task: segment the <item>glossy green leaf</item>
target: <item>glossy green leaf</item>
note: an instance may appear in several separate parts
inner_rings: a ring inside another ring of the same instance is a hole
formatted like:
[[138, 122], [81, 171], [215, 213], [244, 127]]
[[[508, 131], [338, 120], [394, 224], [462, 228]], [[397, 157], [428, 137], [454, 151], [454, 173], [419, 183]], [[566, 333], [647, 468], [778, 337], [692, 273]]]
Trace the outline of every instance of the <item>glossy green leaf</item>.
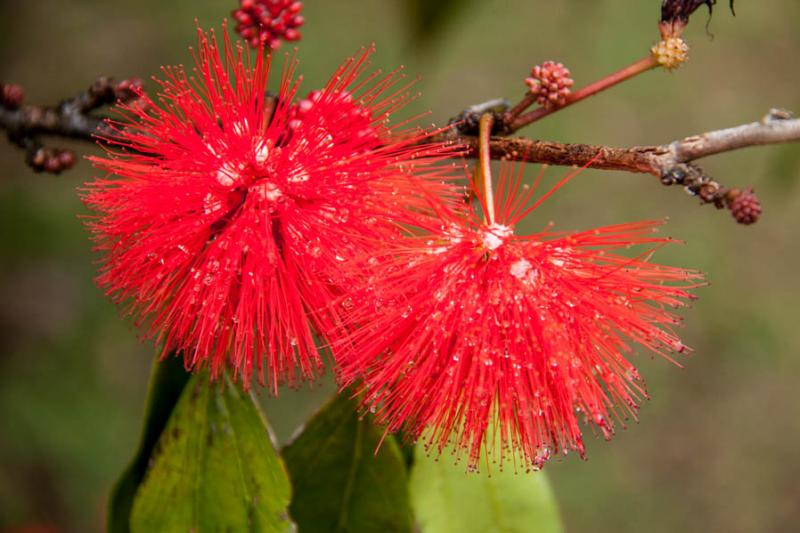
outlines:
[[411, 531], [413, 522], [408, 495], [408, 481], [404, 458], [394, 438], [388, 435], [376, 453], [376, 449], [383, 435], [383, 430], [374, 426], [368, 418], [359, 421], [355, 405], [343, 394], [339, 394], [309, 421], [299, 436], [286, 447], [283, 454], [290, 474], [295, 496], [291, 505], [291, 514], [302, 533], [387, 533]]
[[291, 495], [290, 485], [283, 465], [272, 444], [268, 428], [252, 397], [227, 380], [223, 383], [209, 384], [207, 373], [199, 373], [187, 384], [151, 457], [149, 470], [135, 498], [131, 518], [132, 532], [197, 532], [240, 531], [278, 532], [294, 530], [287, 511]]
[[495, 467], [491, 473], [467, 473], [463, 464], [456, 466], [451, 456], [445, 455], [437, 460], [426, 455], [423, 447], [418, 444], [410, 481], [411, 499], [417, 523], [422, 533], [554, 533], [564, 531], [556, 503], [544, 472], [516, 473], [507, 469], [500, 471]]
[[152, 452], [190, 376], [184, 368], [182, 358], [170, 356], [162, 361], [155, 361], [151, 372], [141, 442], [134, 458], [115, 484], [110, 494], [107, 518], [107, 532], [112, 533], [128, 533], [130, 529], [130, 515], [135, 494], [145, 475]]

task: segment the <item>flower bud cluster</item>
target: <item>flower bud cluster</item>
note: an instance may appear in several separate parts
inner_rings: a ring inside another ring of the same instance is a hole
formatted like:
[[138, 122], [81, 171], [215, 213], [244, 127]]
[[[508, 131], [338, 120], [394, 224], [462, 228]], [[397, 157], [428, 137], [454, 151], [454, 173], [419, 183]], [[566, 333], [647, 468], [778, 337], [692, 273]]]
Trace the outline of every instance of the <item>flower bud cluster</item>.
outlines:
[[672, 37], [662, 40], [651, 48], [652, 55], [659, 65], [669, 70], [673, 70], [677, 68], [682, 64], [688, 60], [689, 45], [680, 37]]
[[531, 77], [526, 78], [525, 81], [529, 88], [530, 93], [537, 96], [537, 103], [547, 108], [551, 107], [564, 105], [574, 83], [569, 70], [562, 63], [558, 63], [551, 61], [545, 61], [543, 64], [534, 66], [531, 71]]
[[728, 205], [733, 217], [739, 224], [750, 225], [758, 221], [762, 213], [762, 207], [760, 201], [754, 193], [751, 187], [743, 191], [734, 189], [728, 193]]
[[302, 2], [293, 0], [240, 0], [240, 8], [232, 12], [232, 17], [237, 21], [236, 30], [254, 49], [262, 44], [266, 47], [272, 49], [278, 48], [282, 41], [296, 41], [302, 38], [298, 29], [304, 23], [304, 19], [300, 12], [303, 7]]
[[76, 162], [76, 155], [70, 150], [57, 149], [45, 147], [39, 147], [30, 153], [28, 157], [28, 163], [30, 167], [37, 172], [46, 172], [54, 174], [58, 174], [73, 167]]
[[24, 98], [24, 91], [21, 86], [14, 84], [8, 84], [0, 82], [0, 105], [9, 109], [17, 109], [21, 105]]

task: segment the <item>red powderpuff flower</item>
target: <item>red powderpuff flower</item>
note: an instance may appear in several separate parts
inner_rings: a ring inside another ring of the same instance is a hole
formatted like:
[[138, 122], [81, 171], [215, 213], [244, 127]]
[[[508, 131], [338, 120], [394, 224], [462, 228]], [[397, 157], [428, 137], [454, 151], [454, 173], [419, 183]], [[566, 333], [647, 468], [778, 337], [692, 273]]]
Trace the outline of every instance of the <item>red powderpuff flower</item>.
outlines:
[[347, 267], [350, 256], [366, 253], [399, 235], [398, 225], [420, 223], [431, 214], [423, 194], [450, 195], [452, 186], [444, 182], [451, 167], [437, 164], [456, 153], [457, 148], [439, 143], [426, 143], [422, 132], [387, 125], [390, 115], [408, 100], [407, 85], [397, 85], [402, 75], [363, 75], [370, 51], [345, 62], [323, 89], [298, 104], [291, 104], [299, 84], [292, 81], [293, 62], [284, 69], [277, 100], [265, 97], [270, 60], [259, 54], [254, 68], [225, 35], [221, 51], [214, 36], [201, 33], [194, 76], [189, 78], [182, 68], [165, 68], [166, 79], [160, 82], [160, 105], [122, 107], [128, 121], [116, 123], [117, 134], [106, 157], [91, 158], [96, 167], [115, 176], [100, 177], [88, 184], [84, 202], [96, 213], [88, 224], [104, 257], [98, 284], [137, 321], [147, 337], [156, 337], [166, 352], [182, 351], [188, 367], [209, 365], [216, 376], [230, 363], [248, 387], [253, 372], [272, 389], [317, 375], [323, 366], [310, 326], [329, 330], [339, 311], [327, 305], [358, 272]]
[[[338, 341], [343, 385], [359, 383], [363, 401], [391, 433], [402, 429], [413, 441], [421, 437], [440, 452], [451, 445], [467, 453], [469, 468], [477, 468], [482, 448], [501, 463], [507, 454], [539, 469], [551, 454], [575, 450], [584, 455], [580, 421], [585, 420], [610, 438], [616, 420], [636, 415], [637, 405], [646, 395], [644, 385], [630, 359], [635, 343], [669, 359], [669, 351], [688, 351], [671, 329], [680, 320], [668, 308], [681, 307], [691, 296], [686, 290], [698, 285], [700, 277], [697, 272], [650, 263], [651, 250], [672, 241], [651, 235], [661, 222], [645, 221], [571, 233], [554, 233], [548, 228], [529, 236], [516, 236], [513, 228], [571, 176], [529, 206], [535, 186], [520, 194], [520, 175], [505, 166], [494, 205], [498, 215], [496, 222], [486, 223], [474, 214], [442, 209], [442, 223], [434, 233], [396, 243], [393, 262], [380, 260], [373, 284], [353, 292], [348, 298], [366, 304], [355, 307], [349, 319], [354, 331]], [[616, 251], [639, 245], [648, 249], [633, 258], [621, 255]], [[485, 212], [487, 199], [479, 194]]]

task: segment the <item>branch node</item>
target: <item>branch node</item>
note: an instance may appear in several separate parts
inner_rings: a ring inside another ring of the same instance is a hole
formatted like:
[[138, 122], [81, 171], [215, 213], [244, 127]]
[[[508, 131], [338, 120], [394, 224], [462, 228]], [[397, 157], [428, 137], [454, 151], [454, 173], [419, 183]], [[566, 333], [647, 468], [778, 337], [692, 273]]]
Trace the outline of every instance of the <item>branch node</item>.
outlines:
[[761, 122], [766, 125], [772, 122], [777, 121], [791, 120], [796, 118], [795, 113], [790, 110], [785, 109], [781, 108], [772, 108], [763, 118]]
[[498, 98], [471, 106], [449, 121], [449, 125], [455, 125], [459, 133], [469, 136], [477, 136], [479, 133], [479, 126], [481, 117], [485, 114], [491, 114], [494, 119], [491, 133], [494, 135], [502, 135], [510, 133], [505, 116], [511, 105], [507, 99]]

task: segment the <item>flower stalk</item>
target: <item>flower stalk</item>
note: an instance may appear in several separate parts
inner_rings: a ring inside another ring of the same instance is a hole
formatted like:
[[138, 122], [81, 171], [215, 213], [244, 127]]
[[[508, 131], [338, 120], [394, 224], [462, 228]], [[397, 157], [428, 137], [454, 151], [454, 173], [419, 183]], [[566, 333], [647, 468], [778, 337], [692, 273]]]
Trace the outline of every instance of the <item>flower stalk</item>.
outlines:
[[[543, 106], [523, 114], [519, 114], [519, 105], [514, 107], [505, 117], [509, 124], [509, 131], [514, 132], [547, 116], [597, 94], [621, 83], [660, 66], [658, 60], [653, 54], [649, 55], [631, 64], [626, 67], [582, 88], [567, 96], [563, 105], [547, 107]], [[527, 95], [523, 102], [531, 100]], [[514, 113], [520, 115], [515, 117]]]
[[491, 170], [490, 139], [492, 128], [494, 124], [494, 115], [487, 113], [481, 116], [479, 127], [479, 158], [481, 178], [483, 189], [485, 205], [485, 216], [486, 222], [490, 225], [495, 223], [495, 215], [493, 189]]

